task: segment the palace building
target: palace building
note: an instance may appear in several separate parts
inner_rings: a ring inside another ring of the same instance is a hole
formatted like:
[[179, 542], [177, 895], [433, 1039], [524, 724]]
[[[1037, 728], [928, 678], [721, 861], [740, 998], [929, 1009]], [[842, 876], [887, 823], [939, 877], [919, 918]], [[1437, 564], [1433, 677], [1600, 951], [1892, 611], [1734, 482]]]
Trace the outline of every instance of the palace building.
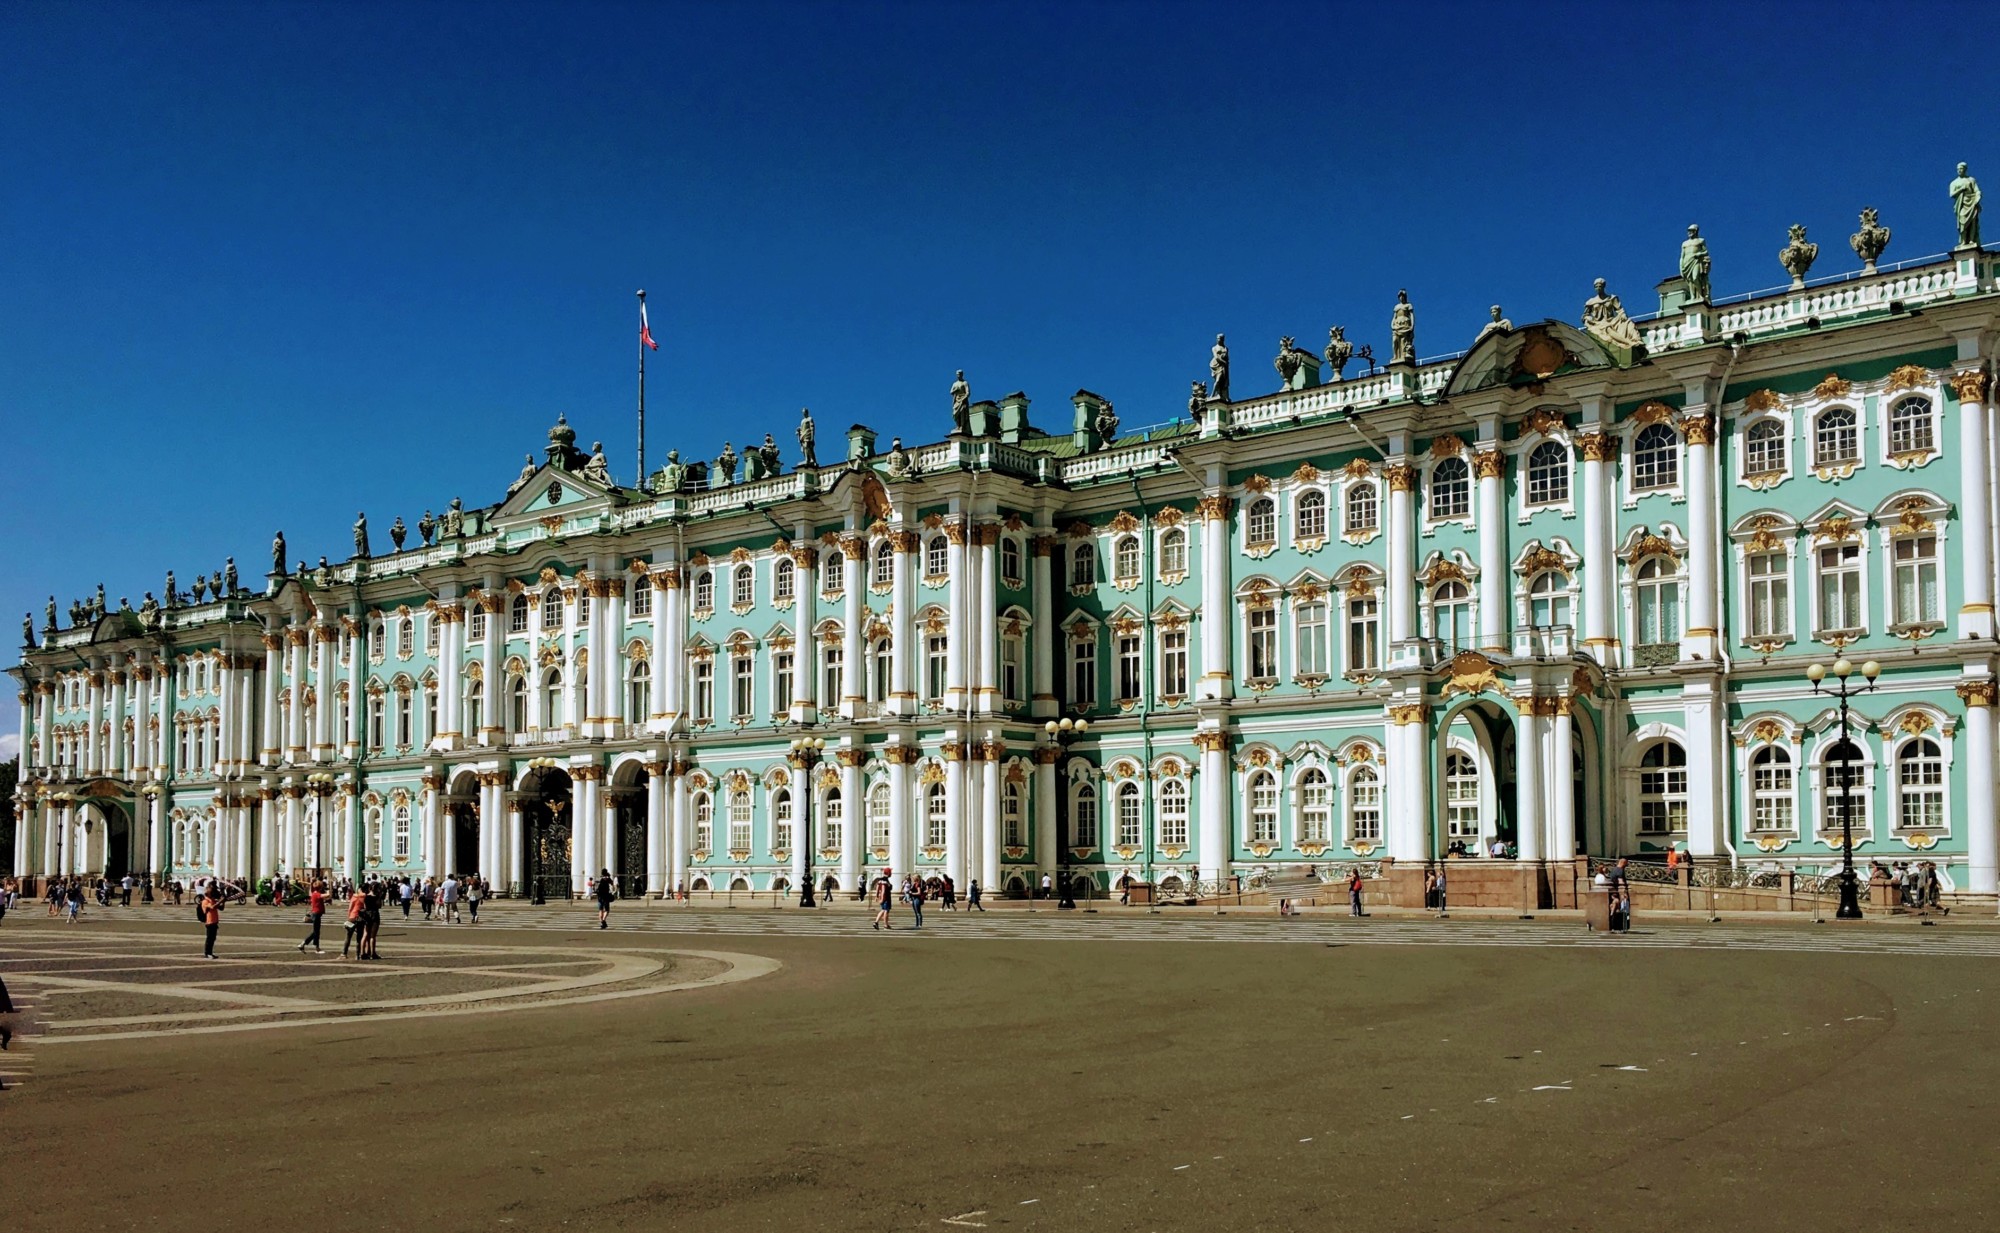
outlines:
[[[564, 423], [500, 502], [427, 521], [423, 544], [309, 569], [280, 557], [263, 583], [132, 608], [80, 605], [21, 652], [23, 778], [15, 810], [15, 874], [483, 873], [506, 892], [568, 894], [605, 866], [631, 891], [859, 887], [878, 870], [933, 870], [1015, 893], [1060, 869], [1103, 890], [1126, 876], [1187, 892], [1240, 874], [1353, 865], [1415, 873], [1457, 844], [1545, 904], [1570, 901], [1579, 859], [1685, 848], [1700, 865], [1819, 873], [1838, 864], [1845, 808], [1859, 861], [1931, 860], [1958, 893], [1996, 891], [1995, 450], [1988, 390], [2000, 319], [2000, 256], [1970, 244], [1943, 256], [1711, 303], [1705, 269], [1661, 283], [1661, 312], [1633, 320], [1600, 287], [1583, 320], [1494, 321], [1462, 355], [1417, 362], [1407, 304], [1397, 310], [1394, 362], [1355, 374], [1338, 335], [1322, 361], [1285, 340], [1267, 393], [1217, 351], [1214, 391], [1171, 424], [1122, 432], [1106, 399], [1079, 390], [1054, 425], [1031, 425], [1027, 396], [955, 401], [955, 429], [936, 443], [885, 452], [857, 425], [833, 465], [776, 466], [775, 450], [662, 470], [643, 488], [617, 486]], [[1848, 738], [1808, 664], [1878, 662], [1877, 687], [1855, 699]], [[823, 763], [788, 757], [801, 735], [826, 742]]]

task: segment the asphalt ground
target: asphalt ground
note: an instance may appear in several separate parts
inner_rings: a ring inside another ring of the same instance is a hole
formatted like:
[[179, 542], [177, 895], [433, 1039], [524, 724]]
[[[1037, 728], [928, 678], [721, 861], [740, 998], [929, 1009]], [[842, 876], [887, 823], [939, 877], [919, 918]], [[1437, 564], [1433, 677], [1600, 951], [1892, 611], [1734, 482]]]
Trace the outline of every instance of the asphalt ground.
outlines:
[[[872, 934], [858, 913], [822, 935], [765, 933], [733, 916], [713, 938], [624, 930], [384, 925], [384, 960], [426, 967], [596, 972], [619, 950], [669, 968], [692, 950], [769, 957], [783, 966], [739, 982], [463, 1013], [378, 1012], [220, 1032], [168, 1021], [146, 1034], [64, 1039], [62, 996], [45, 999], [52, 1035], [15, 1042], [33, 1072], [0, 1097], [0, 1225], [31, 1230], [332, 1226], [721, 1230], [918, 1229], [1816, 1230], [1882, 1223], [1984, 1228], [2000, 1202], [1989, 1153], [2000, 1110], [1992, 1036], [2000, 974], [1987, 954], [1828, 950], [1822, 925], [1769, 925], [1762, 934], [1801, 948], [1702, 945], [1664, 929], [1651, 945], [1576, 946], [1573, 921], [1516, 925], [1507, 944], [1376, 944], [1361, 921], [1329, 942], [1267, 917], [1239, 926], [1266, 940], [979, 936], [984, 923], [931, 914], [923, 933]], [[201, 949], [196, 926], [131, 918], [69, 927], [22, 913], [0, 929], [0, 962], [65, 946], [134, 956], [66, 964], [63, 972], [142, 965]], [[282, 955], [300, 931], [247, 913], [225, 924], [222, 949], [260, 980], [283, 961], [321, 997], [339, 998], [341, 961]], [[425, 988], [419, 971], [392, 992]]]

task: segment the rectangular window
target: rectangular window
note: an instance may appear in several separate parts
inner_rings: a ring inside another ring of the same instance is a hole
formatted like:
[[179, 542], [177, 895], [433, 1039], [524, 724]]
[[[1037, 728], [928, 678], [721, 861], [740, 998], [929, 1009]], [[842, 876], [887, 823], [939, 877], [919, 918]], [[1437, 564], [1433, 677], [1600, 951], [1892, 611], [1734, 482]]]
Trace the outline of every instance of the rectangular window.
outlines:
[[1003, 846], [1017, 848], [1025, 846], [1025, 831], [1023, 815], [1023, 802], [1024, 796], [1021, 786], [1016, 783], [1007, 783], [1004, 788], [1003, 803]]
[[793, 652], [779, 651], [773, 654], [773, 681], [774, 713], [787, 714], [792, 706], [795, 663]]
[[743, 655], [732, 658], [732, 719], [748, 719], [754, 715], [754, 660], [749, 656]]
[[1141, 695], [1141, 640], [1135, 633], [1118, 636], [1117, 643], [1118, 675], [1118, 701], [1136, 701]]
[[1325, 676], [1327, 672], [1327, 604], [1323, 601], [1315, 600], [1300, 604], [1294, 609], [1297, 665], [1298, 674], [1305, 676]]
[[1169, 781], [1162, 785], [1159, 803], [1159, 827], [1160, 843], [1165, 847], [1185, 848], [1188, 844], [1188, 796], [1186, 788], [1180, 781]]
[[839, 852], [843, 846], [844, 799], [838, 790], [827, 792], [821, 803], [820, 811], [821, 849], [826, 852]]
[[425, 618], [425, 647], [426, 653], [434, 656], [439, 652], [441, 637], [440, 629], [441, 623], [436, 615]]
[[1117, 845], [1123, 847], [1136, 847], [1141, 844], [1142, 816], [1140, 794], [1137, 788], [1128, 788], [1120, 792], [1117, 798], [1116, 837]]
[[1364, 768], [1355, 774], [1349, 785], [1350, 821], [1351, 838], [1357, 842], [1379, 842], [1381, 835], [1381, 782], [1372, 770]]
[[788, 792], [779, 792], [772, 801], [771, 816], [771, 845], [773, 850], [789, 852], [793, 846], [792, 795]]
[[530, 605], [523, 599], [517, 598], [511, 606], [509, 628], [511, 633], [523, 633], [529, 631], [529, 619]]
[[1097, 694], [1095, 678], [1096, 660], [1095, 638], [1076, 638], [1071, 643], [1070, 701], [1072, 705], [1086, 708], [1095, 706]]
[[1750, 583], [1750, 633], [1757, 637], [1783, 637], [1791, 633], [1789, 586], [1789, 558], [1784, 550], [1754, 554], [1748, 557], [1747, 564]]
[[1275, 680], [1277, 675], [1277, 650], [1276, 609], [1270, 606], [1260, 606], [1249, 610], [1247, 617], [1247, 679], [1259, 681]]
[[1161, 656], [1160, 687], [1162, 695], [1169, 698], [1187, 697], [1189, 681], [1188, 631], [1184, 628], [1164, 630], [1160, 636]]
[[752, 810], [750, 795], [746, 792], [736, 792], [731, 795], [728, 807], [728, 834], [730, 851], [746, 851], [751, 845]]
[[1025, 677], [1023, 661], [1025, 646], [1024, 640], [1018, 635], [1003, 636], [1000, 644], [1001, 662], [1001, 686], [1003, 701], [1017, 703], [1025, 701]]
[[630, 614], [633, 618], [648, 618], [652, 615], [653, 603], [653, 589], [648, 578], [642, 576], [635, 579], [631, 591]]
[[411, 810], [407, 804], [400, 804], [394, 807], [393, 818], [393, 857], [399, 861], [406, 860], [410, 856], [411, 824]]
[[844, 592], [845, 582], [845, 557], [838, 549], [827, 552], [821, 559], [822, 563], [821, 589], [823, 594], [830, 596], [838, 596]]
[[371, 695], [368, 702], [367, 713], [367, 736], [369, 747], [380, 751], [384, 746], [385, 738], [385, 706], [381, 695]]
[[591, 617], [591, 595], [579, 586], [575, 607], [575, 617], [577, 625], [581, 627], [589, 624]]
[[396, 712], [396, 745], [400, 748], [407, 748], [412, 744], [413, 732], [413, 700], [408, 692], [400, 692], [397, 697]]
[[1379, 602], [1375, 595], [1350, 597], [1347, 604], [1348, 616], [1348, 670], [1352, 672], [1377, 670], [1380, 666], [1380, 635]]
[[694, 661], [692, 667], [693, 688], [691, 705], [694, 721], [702, 723], [711, 721], [714, 716], [714, 698], [713, 661], [703, 657]]
[[925, 638], [925, 698], [934, 701], [942, 700], [945, 694], [948, 663], [948, 636], [941, 634], [933, 634]]
[[483, 641], [486, 635], [487, 625], [487, 614], [482, 610], [474, 610], [468, 616], [468, 635], [470, 640], [474, 642]]
[[1862, 628], [1862, 612], [1860, 547], [1852, 544], [1839, 544], [1818, 549], [1820, 600], [1819, 625], [1821, 630], [1857, 630]]
[[1894, 622], [1899, 625], [1940, 622], [1941, 618], [1937, 538], [1933, 533], [1900, 537], [1894, 541]]
[[821, 649], [821, 661], [820, 704], [825, 707], [832, 707], [840, 701], [842, 696], [842, 675], [844, 667], [844, 648], [837, 645], [824, 645]]

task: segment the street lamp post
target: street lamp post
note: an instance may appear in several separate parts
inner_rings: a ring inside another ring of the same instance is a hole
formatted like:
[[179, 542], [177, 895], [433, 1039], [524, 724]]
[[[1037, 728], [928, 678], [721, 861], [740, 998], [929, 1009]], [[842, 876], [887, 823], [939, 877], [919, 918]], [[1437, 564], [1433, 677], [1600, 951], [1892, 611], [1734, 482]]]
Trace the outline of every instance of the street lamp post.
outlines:
[[791, 764], [800, 771], [802, 781], [800, 789], [802, 830], [793, 840], [800, 844], [803, 857], [803, 869], [798, 907], [803, 908], [817, 907], [814, 890], [812, 809], [813, 793], [813, 771], [823, 761], [826, 742], [822, 737], [802, 736], [791, 740], [787, 757]]
[[1814, 694], [1830, 693], [1839, 703], [1841, 785], [1842, 869], [1840, 876], [1837, 919], [1861, 919], [1863, 915], [1858, 898], [1858, 881], [1853, 862], [1852, 813], [1853, 750], [1849, 710], [1851, 697], [1874, 689], [1881, 670], [1879, 663], [1871, 659], [1859, 667], [1865, 684], [1856, 685], [1850, 680], [1855, 667], [1843, 656], [1830, 667], [1836, 683], [1830, 687], [1824, 683], [1830, 669], [1818, 662], [1809, 666], [1806, 673]]
[[323, 848], [324, 800], [335, 791], [336, 778], [331, 772], [317, 772], [306, 776], [306, 786], [313, 799], [312, 851], [309, 864], [314, 876], [319, 876]]
[[[1058, 879], [1059, 896], [1057, 910], [1074, 910], [1075, 906], [1068, 873], [1069, 842], [1067, 820], [1067, 794], [1058, 783], [1057, 833]], [[1064, 717], [1061, 721], [1051, 720], [1045, 723], [1044, 732], [1060, 747], [1061, 753], [1059, 764], [1066, 770], [1071, 742], [1088, 732], [1089, 720]]]

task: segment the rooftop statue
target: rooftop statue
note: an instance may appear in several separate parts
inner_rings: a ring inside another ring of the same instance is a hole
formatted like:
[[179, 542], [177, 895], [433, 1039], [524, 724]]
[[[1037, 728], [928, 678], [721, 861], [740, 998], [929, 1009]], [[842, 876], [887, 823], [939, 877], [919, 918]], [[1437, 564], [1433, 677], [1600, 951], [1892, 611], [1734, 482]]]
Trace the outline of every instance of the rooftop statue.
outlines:
[[1512, 330], [1511, 320], [1504, 318], [1502, 307], [1497, 304], [1490, 307], [1491, 320], [1484, 326], [1475, 340], [1475, 346], [1489, 334], [1495, 332], [1507, 333]]
[[1640, 333], [1623, 308], [1620, 298], [1607, 292], [1606, 279], [1598, 278], [1593, 282], [1594, 294], [1583, 307], [1583, 324], [1586, 332], [1601, 341], [1627, 350], [1640, 346], [1642, 342]]
[[442, 520], [442, 535], [455, 538], [462, 537], [464, 533], [464, 517], [461, 498], [454, 496]]
[[516, 480], [508, 487], [506, 495], [510, 498], [523, 487], [532, 480], [539, 468], [531, 453], [524, 455], [525, 461], [524, 465]]
[[772, 434], [767, 432], [760, 450], [758, 451], [765, 476], [773, 476], [779, 474], [781, 463], [780, 452]]
[[1191, 384], [1191, 390], [1188, 406], [1189, 415], [1193, 423], [1200, 425], [1204, 420], [1205, 405], [1208, 400], [1208, 383], [1195, 379]]
[[238, 591], [239, 577], [232, 555], [226, 559], [223, 577], [226, 594], [234, 595]]
[[1975, 248], [1981, 246], [1980, 229], [1981, 193], [1976, 180], [1968, 172], [1968, 165], [1961, 161], [1957, 166], [1957, 177], [1950, 183], [1949, 192], [1954, 204], [1954, 212], [1957, 225], [1957, 248]]
[[314, 582], [316, 586], [322, 589], [330, 586], [332, 579], [331, 568], [327, 557], [322, 554], [314, 571]]
[[1294, 336], [1282, 336], [1280, 342], [1280, 350], [1274, 361], [1274, 366], [1281, 377], [1283, 384], [1281, 388], [1289, 388], [1293, 379], [1303, 364], [1305, 353], [1296, 346]]
[[731, 442], [725, 441], [724, 449], [716, 460], [710, 484], [711, 488], [734, 486], [738, 456]]
[[160, 607], [152, 592], [148, 591], [144, 595], [139, 610], [139, 614], [143, 623], [149, 627], [157, 626], [160, 618]]
[[800, 421], [796, 431], [796, 435], [802, 454], [800, 469], [818, 469], [818, 464], [816, 459], [814, 422], [808, 408], [802, 408]]
[[89, 606], [80, 600], [72, 602], [69, 612], [71, 627], [76, 628], [83, 627], [89, 620]]
[[394, 550], [400, 552], [407, 538], [407, 528], [399, 514], [393, 522], [389, 530], [390, 536]]
[[600, 485], [610, 486], [612, 481], [603, 447], [601, 441], [594, 441], [591, 454], [584, 466], [582, 472], [584, 478]]
[[955, 379], [951, 386], [952, 412], [955, 433], [970, 433], [970, 401], [969, 386], [965, 379], [964, 370], [957, 370]]
[[1324, 357], [1332, 371], [1334, 381], [1337, 382], [1343, 379], [1344, 368], [1354, 354], [1354, 345], [1344, 337], [1344, 326], [1336, 325], [1329, 329], [1329, 341], [1324, 351]]
[[118, 611], [123, 615], [128, 615], [134, 612], [127, 596], [121, 596], [120, 603]]
[[45, 611], [45, 621], [44, 630], [52, 632], [58, 627], [58, 606], [55, 598], [52, 594], [48, 600]]
[[430, 545], [438, 528], [438, 522], [431, 510], [427, 508], [417, 525], [421, 541], [424, 546]]
[[1218, 332], [1211, 354], [1210, 370], [1211, 374], [1210, 386], [1213, 400], [1226, 403], [1230, 401], [1229, 370], [1229, 354], [1224, 335]]
[[894, 437], [887, 458], [887, 473], [894, 478], [904, 478], [913, 473], [912, 462], [899, 437]]
[[[177, 589], [176, 579], [174, 571], [170, 570], [166, 573], [164, 585], [166, 607], [173, 608], [178, 607], [180, 602], [180, 594]], [[278, 545], [282, 551], [282, 533], [280, 533]], [[281, 559], [277, 564], [282, 567]]]
[[[271, 574], [282, 575], [286, 572], [286, 543], [284, 533], [280, 530], [275, 533], [272, 545], [272, 563]], [[166, 589], [168, 606], [172, 606], [174, 590], [170, 574]]]
[[23, 636], [22, 647], [27, 648], [33, 648], [36, 643], [32, 612], [24, 613], [24, 618], [22, 630]]
[[1106, 400], [1095, 419], [1094, 426], [1097, 436], [1102, 443], [1108, 444], [1115, 440], [1120, 422], [1110, 402]]
[[1850, 237], [1850, 245], [1863, 262], [1863, 273], [1875, 273], [1878, 259], [1888, 246], [1891, 238], [1891, 230], [1880, 225], [1876, 207], [1866, 207], [1860, 213], [1860, 230]]
[[1406, 290], [1399, 290], [1397, 303], [1392, 313], [1391, 331], [1392, 345], [1392, 364], [1414, 364], [1416, 360], [1414, 321], [1414, 312]]
[[666, 495], [676, 494], [682, 491], [686, 484], [687, 468], [680, 460], [677, 450], [670, 449], [667, 456], [667, 463], [657, 475], [654, 486], [655, 493]]
[[364, 559], [369, 557], [369, 543], [365, 511], [357, 514], [357, 519], [353, 527], [353, 539], [356, 558]]
[[1711, 260], [1706, 242], [1699, 235], [1698, 225], [1689, 225], [1688, 237], [1681, 246], [1680, 263], [1680, 274], [1686, 283], [1689, 303], [1707, 304], [1710, 299], [1710, 280]]
[[1792, 288], [1798, 289], [1804, 286], [1806, 276], [1818, 253], [1818, 244], [1806, 240], [1807, 228], [1801, 224], [1792, 224], [1789, 229], [1788, 245], [1779, 252], [1780, 263], [1792, 277]]
[[96, 587], [94, 602], [96, 615], [101, 618], [107, 611], [106, 595], [104, 583], [100, 582]]

